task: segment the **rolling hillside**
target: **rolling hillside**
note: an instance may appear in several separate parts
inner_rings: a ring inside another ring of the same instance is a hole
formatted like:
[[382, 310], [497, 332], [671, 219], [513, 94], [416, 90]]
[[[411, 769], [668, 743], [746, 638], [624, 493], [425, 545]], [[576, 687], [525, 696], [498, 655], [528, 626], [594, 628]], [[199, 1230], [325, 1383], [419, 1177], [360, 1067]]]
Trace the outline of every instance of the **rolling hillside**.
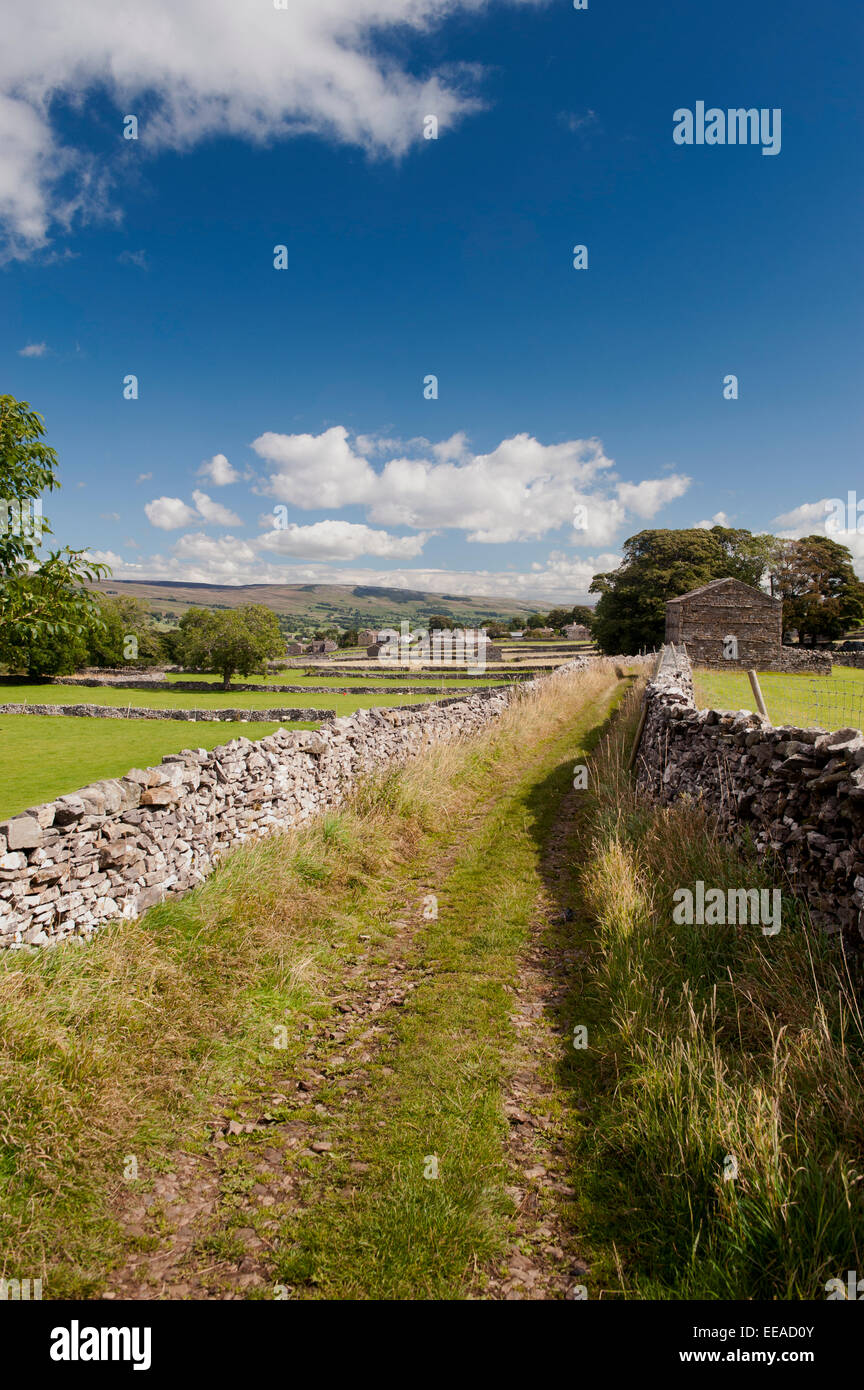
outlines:
[[107, 579], [92, 586], [100, 592], [138, 597], [152, 613], [178, 619], [191, 605], [225, 609], [248, 603], [263, 603], [283, 618], [320, 627], [382, 626], [405, 619], [418, 624], [434, 613], [446, 613], [460, 625], [469, 626], [481, 621], [527, 618], [532, 612], [541, 611], [542, 605], [502, 598], [440, 594], [416, 590], [346, 585], [262, 585], [230, 586], [163, 581], [132, 581]]

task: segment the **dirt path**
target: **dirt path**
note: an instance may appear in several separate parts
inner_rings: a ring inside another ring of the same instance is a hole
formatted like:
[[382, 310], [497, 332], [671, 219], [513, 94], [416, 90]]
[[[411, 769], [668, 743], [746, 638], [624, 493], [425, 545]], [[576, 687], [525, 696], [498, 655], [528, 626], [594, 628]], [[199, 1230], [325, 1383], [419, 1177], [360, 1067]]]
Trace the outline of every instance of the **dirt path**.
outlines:
[[586, 1296], [585, 1279], [591, 1272], [581, 1255], [572, 1202], [576, 1194], [565, 1139], [574, 1114], [586, 1105], [562, 1079], [562, 1070], [573, 1055], [572, 996], [585, 953], [578, 946], [573, 910], [568, 901], [572, 893], [574, 827], [579, 811], [580, 794], [570, 791], [561, 798], [555, 819], [545, 843], [542, 864], [544, 885], [540, 890], [529, 942], [521, 960], [512, 1021], [517, 1036], [503, 1108], [509, 1122], [508, 1158], [514, 1172], [514, 1183], [507, 1189], [516, 1206], [515, 1234], [508, 1257], [506, 1278], [491, 1281], [490, 1295], [510, 1300], [581, 1299]]

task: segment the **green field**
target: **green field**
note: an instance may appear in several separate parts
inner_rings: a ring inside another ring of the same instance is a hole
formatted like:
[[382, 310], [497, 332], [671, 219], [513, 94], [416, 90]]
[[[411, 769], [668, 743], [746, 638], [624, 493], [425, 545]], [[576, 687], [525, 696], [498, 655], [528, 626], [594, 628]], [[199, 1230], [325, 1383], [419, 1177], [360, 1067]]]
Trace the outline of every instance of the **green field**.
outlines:
[[[0, 715], [4, 773], [0, 790], [0, 819], [107, 777], [119, 777], [132, 767], [157, 765], [163, 755], [191, 747], [209, 749], [238, 737], [260, 738], [280, 727], [317, 728], [317, 722], [197, 722], [192, 725], [180, 721], [112, 720], [66, 716], [12, 715]], [[331, 693], [294, 695], [262, 692], [188, 692], [123, 690], [109, 687], [68, 687], [42, 684], [14, 685], [0, 685], [0, 703], [71, 704], [87, 703], [117, 707], [221, 709], [261, 709], [300, 706], [316, 709], [335, 709], [340, 716], [362, 708], [426, 703], [442, 696], [432, 689], [428, 694], [342, 694], [337, 684]]]
[[200, 693], [164, 690], [131, 690], [107, 686], [90, 687], [37, 684], [1, 684], [0, 703], [54, 704], [58, 705], [79, 704], [105, 705], [121, 708], [192, 709], [256, 709], [301, 707], [335, 709], [338, 715], [348, 714], [359, 708], [421, 703], [441, 696], [434, 690], [416, 695], [404, 693], [341, 694], [345, 686], [334, 685], [332, 693], [287, 694], [276, 692], [242, 692], [204, 691]]
[[98, 779], [123, 776], [130, 768], [156, 766], [164, 755], [192, 747], [211, 749], [239, 737], [259, 739], [281, 727], [308, 729], [317, 727], [316, 723], [194, 723], [134, 720], [116, 721], [58, 716], [0, 715], [0, 733], [3, 749], [3, 777], [0, 789], [0, 819], [76, 790]]
[[[861, 728], [864, 717], [864, 670], [836, 666], [830, 676], [768, 672], [757, 673], [769, 717], [773, 724], [820, 728], [831, 730], [847, 727]], [[755, 709], [756, 705], [746, 672], [740, 670], [722, 671], [697, 669], [694, 673], [695, 701], [699, 707], [724, 710]]]
[[[323, 672], [308, 676], [301, 670], [286, 670], [263, 678], [260, 674], [251, 675], [246, 682], [238, 678], [238, 683], [308, 686], [323, 686], [336, 689], [344, 689], [359, 685], [402, 685], [422, 684], [432, 689], [440, 686], [447, 689], [476, 688], [479, 682], [458, 677], [426, 678], [421, 681], [417, 676], [406, 676], [400, 672], [377, 672], [369, 674], [347, 670], [343, 673], [331, 674]], [[187, 673], [183, 674], [169, 674], [164, 677], [169, 683], [186, 682], [215, 682], [218, 678], [212, 674]], [[509, 683], [506, 677], [490, 675], [489, 683]]]

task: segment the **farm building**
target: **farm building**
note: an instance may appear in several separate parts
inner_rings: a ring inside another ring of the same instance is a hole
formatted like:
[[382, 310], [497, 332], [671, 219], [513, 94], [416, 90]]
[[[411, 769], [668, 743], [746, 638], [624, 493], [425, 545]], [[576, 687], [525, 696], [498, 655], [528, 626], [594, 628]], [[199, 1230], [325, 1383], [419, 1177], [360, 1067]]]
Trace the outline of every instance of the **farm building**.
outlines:
[[[781, 656], [782, 618], [782, 602], [741, 581], [728, 577], [713, 581], [666, 602], [666, 643], [685, 644], [693, 665], [735, 665], [764, 669], [772, 665]], [[727, 638], [735, 638], [738, 656], [727, 654], [735, 651]]]
[[584, 641], [588, 641], [590, 637], [588, 629], [584, 624], [571, 623], [564, 626], [563, 631], [565, 637], [569, 640]]

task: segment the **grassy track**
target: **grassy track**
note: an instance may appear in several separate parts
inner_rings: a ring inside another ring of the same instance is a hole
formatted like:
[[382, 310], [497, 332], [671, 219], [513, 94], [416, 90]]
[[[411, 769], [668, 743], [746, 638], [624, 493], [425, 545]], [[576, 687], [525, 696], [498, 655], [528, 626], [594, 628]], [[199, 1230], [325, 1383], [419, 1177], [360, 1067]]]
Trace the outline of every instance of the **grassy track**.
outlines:
[[[514, 1207], [505, 1190], [512, 1177], [505, 1162], [502, 1099], [514, 1034], [510, 1019], [520, 960], [542, 887], [539, 861], [574, 759], [582, 754], [611, 707], [609, 684], [592, 693], [566, 722], [551, 721], [530, 740], [530, 760], [526, 766], [525, 747], [500, 746], [469, 770], [466, 780], [476, 795], [488, 795], [490, 773], [499, 792], [479, 817], [437, 889], [439, 915], [416, 939], [409, 959], [425, 976], [380, 1062], [375, 1080], [353, 1106], [345, 1108], [331, 1131], [342, 1161], [331, 1164], [307, 1209], [288, 1220], [280, 1238], [287, 1251], [274, 1259], [274, 1274], [305, 1296], [340, 1298], [448, 1299], [483, 1291], [486, 1277], [506, 1253]], [[359, 1188], [346, 1181], [349, 1155], [369, 1166]], [[437, 1178], [428, 1177], [430, 1158], [437, 1162]]]

